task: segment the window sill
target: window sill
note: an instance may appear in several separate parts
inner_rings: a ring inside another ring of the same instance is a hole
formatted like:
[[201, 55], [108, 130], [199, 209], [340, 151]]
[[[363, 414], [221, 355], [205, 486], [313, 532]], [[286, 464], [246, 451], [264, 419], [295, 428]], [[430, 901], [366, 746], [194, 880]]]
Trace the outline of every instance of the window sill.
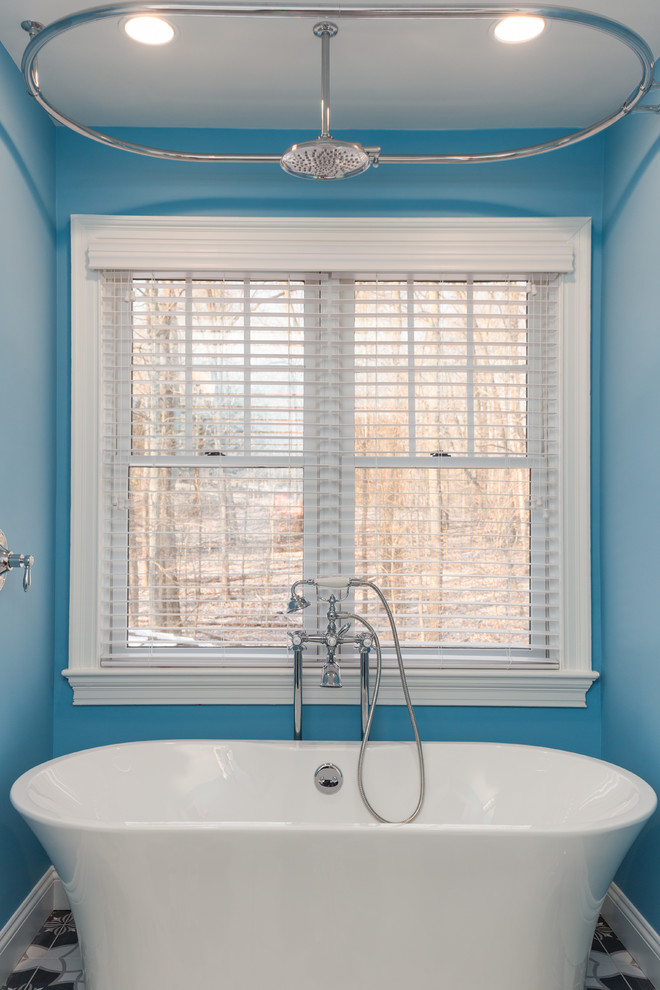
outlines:
[[[69, 668], [61, 672], [73, 687], [73, 705], [171, 705], [216, 704], [275, 705], [292, 704], [292, 669], [283, 667], [163, 668], [132, 667], [128, 668]], [[411, 667], [406, 672], [413, 703], [418, 705], [585, 708], [587, 691], [599, 675], [592, 671], [431, 670]], [[324, 690], [319, 687], [319, 670], [305, 671], [303, 692], [304, 704], [358, 704], [358, 672], [350, 669], [343, 672], [344, 690]], [[398, 675], [395, 669], [383, 671], [379, 704], [400, 705], [404, 703]]]

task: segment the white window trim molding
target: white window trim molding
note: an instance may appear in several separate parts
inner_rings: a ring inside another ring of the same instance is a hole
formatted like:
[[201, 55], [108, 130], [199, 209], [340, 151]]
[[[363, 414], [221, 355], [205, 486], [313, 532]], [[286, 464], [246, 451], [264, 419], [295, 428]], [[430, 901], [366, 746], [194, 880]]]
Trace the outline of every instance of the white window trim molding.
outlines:
[[[591, 222], [589, 218], [272, 218], [72, 216], [71, 223], [72, 440], [71, 461], [71, 551], [69, 665], [63, 672], [74, 690], [74, 705], [138, 704], [292, 704], [292, 666], [101, 667], [98, 614], [100, 505], [98, 464], [100, 447], [99, 364], [100, 268], [110, 268], [280, 271], [284, 270], [389, 271], [405, 257], [405, 270], [455, 272], [499, 272], [562, 271], [565, 275], [561, 298], [563, 326], [572, 328], [563, 338], [560, 375], [563, 434], [561, 485], [562, 556], [561, 563], [561, 670], [432, 669], [408, 663], [407, 674], [413, 701], [418, 705], [459, 705], [535, 707], [586, 707], [586, 694], [598, 674], [591, 669], [590, 509], [590, 304]], [[305, 704], [357, 704], [357, 673], [347, 668], [344, 691], [322, 691], [315, 669], [305, 671]], [[396, 706], [403, 702], [396, 669], [383, 671], [382, 703]]]

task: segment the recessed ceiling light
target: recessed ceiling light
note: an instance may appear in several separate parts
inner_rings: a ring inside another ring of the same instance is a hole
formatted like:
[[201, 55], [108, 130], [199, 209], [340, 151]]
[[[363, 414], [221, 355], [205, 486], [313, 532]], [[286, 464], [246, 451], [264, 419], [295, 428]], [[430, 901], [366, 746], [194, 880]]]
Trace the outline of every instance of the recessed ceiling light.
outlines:
[[161, 45], [169, 43], [174, 37], [174, 29], [168, 22], [158, 17], [146, 16], [136, 16], [124, 22], [124, 31], [134, 40], [144, 44], [153, 45]]
[[545, 27], [545, 21], [541, 17], [526, 15], [511, 15], [498, 22], [494, 30], [495, 37], [502, 42], [512, 44], [522, 43], [533, 39], [540, 35]]

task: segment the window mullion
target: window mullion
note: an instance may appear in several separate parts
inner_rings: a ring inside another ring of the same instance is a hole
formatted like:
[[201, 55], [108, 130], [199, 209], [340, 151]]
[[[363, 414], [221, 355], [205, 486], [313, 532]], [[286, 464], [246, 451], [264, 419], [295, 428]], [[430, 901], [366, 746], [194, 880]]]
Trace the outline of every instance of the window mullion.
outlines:
[[194, 360], [193, 353], [193, 303], [192, 280], [189, 275], [185, 281], [185, 368], [185, 404], [184, 408], [185, 422], [185, 439], [184, 443], [186, 453], [193, 454], [195, 447], [193, 433], [193, 383], [194, 377], [193, 364]]
[[245, 279], [243, 283], [243, 298], [244, 348], [243, 352], [244, 364], [243, 434], [244, 454], [248, 456], [251, 452], [251, 416], [252, 394], [251, 363], [251, 310], [250, 306], [251, 296], [250, 279]]
[[472, 277], [468, 277], [466, 286], [467, 290], [466, 309], [466, 366], [467, 432], [467, 451], [469, 457], [475, 454], [475, 425], [474, 364], [475, 358], [474, 335], [474, 285]]
[[355, 574], [356, 561], [355, 544], [356, 483], [355, 476], [355, 403], [356, 399], [355, 376], [355, 281], [344, 279], [335, 283], [340, 303], [336, 318], [339, 360], [338, 389], [340, 445], [340, 526], [339, 571], [343, 574]]
[[408, 382], [408, 420], [409, 452], [410, 456], [416, 456], [417, 452], [416, 419], [416, 379], [415, 354], [415, 283], [413, 278], [409, 278], [407, 285], [407, 360]]
[[342, 523], [341, 500], [341, 464], [342, 442], [341, 399], [341, 377], [342, 373], [341, 350], [342, 343], [339, 325], [337, 280], [327, 275], [321, 277], [318, 342], [316, 352], [316, 386], [318, 395], [317, 420], [318, 431], [319, 513], [317, 536], [318, 542], [318, 574], [338, 573], [341, 569], [341, 537]]
[[[320, 366], [319, 346], [320, 332], [320, 281], [308, 278], [305, 282], [304, 293], [303, 408], [303, 503], [304, 507], [303, 524], [303, 573], [296, 578], [312, 578], [318, 574], [319, 564], [318, 529], [320, 506], [319, 484], [320, 480], [317, 436], [319, 415], [319, 391], [317, 386], [318, 370]], [[307, 614], [315, 610], [309, 609], [303, 615], [303, 625], [311, 630], [315, 624], [314, 617]]]

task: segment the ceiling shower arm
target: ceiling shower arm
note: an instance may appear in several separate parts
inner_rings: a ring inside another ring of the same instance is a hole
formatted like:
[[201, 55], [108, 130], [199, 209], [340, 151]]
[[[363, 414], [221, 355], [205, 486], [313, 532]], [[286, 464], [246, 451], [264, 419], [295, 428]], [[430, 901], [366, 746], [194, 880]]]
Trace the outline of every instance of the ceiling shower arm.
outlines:
[[319, 22], [313, 29], [315, 35], [321, 38], [321, 138], [330, 138], [330, 39], [336, 35], [338, 30], [337, 26], [330, 22]]
[[328, 32], [324, 31], [321, 37], [322, 53], [321, 80], [321, 137], [330, 137], [330, 113], [329, 92], [330, 88], [329, 67], [329, 48], [330, 36]]

